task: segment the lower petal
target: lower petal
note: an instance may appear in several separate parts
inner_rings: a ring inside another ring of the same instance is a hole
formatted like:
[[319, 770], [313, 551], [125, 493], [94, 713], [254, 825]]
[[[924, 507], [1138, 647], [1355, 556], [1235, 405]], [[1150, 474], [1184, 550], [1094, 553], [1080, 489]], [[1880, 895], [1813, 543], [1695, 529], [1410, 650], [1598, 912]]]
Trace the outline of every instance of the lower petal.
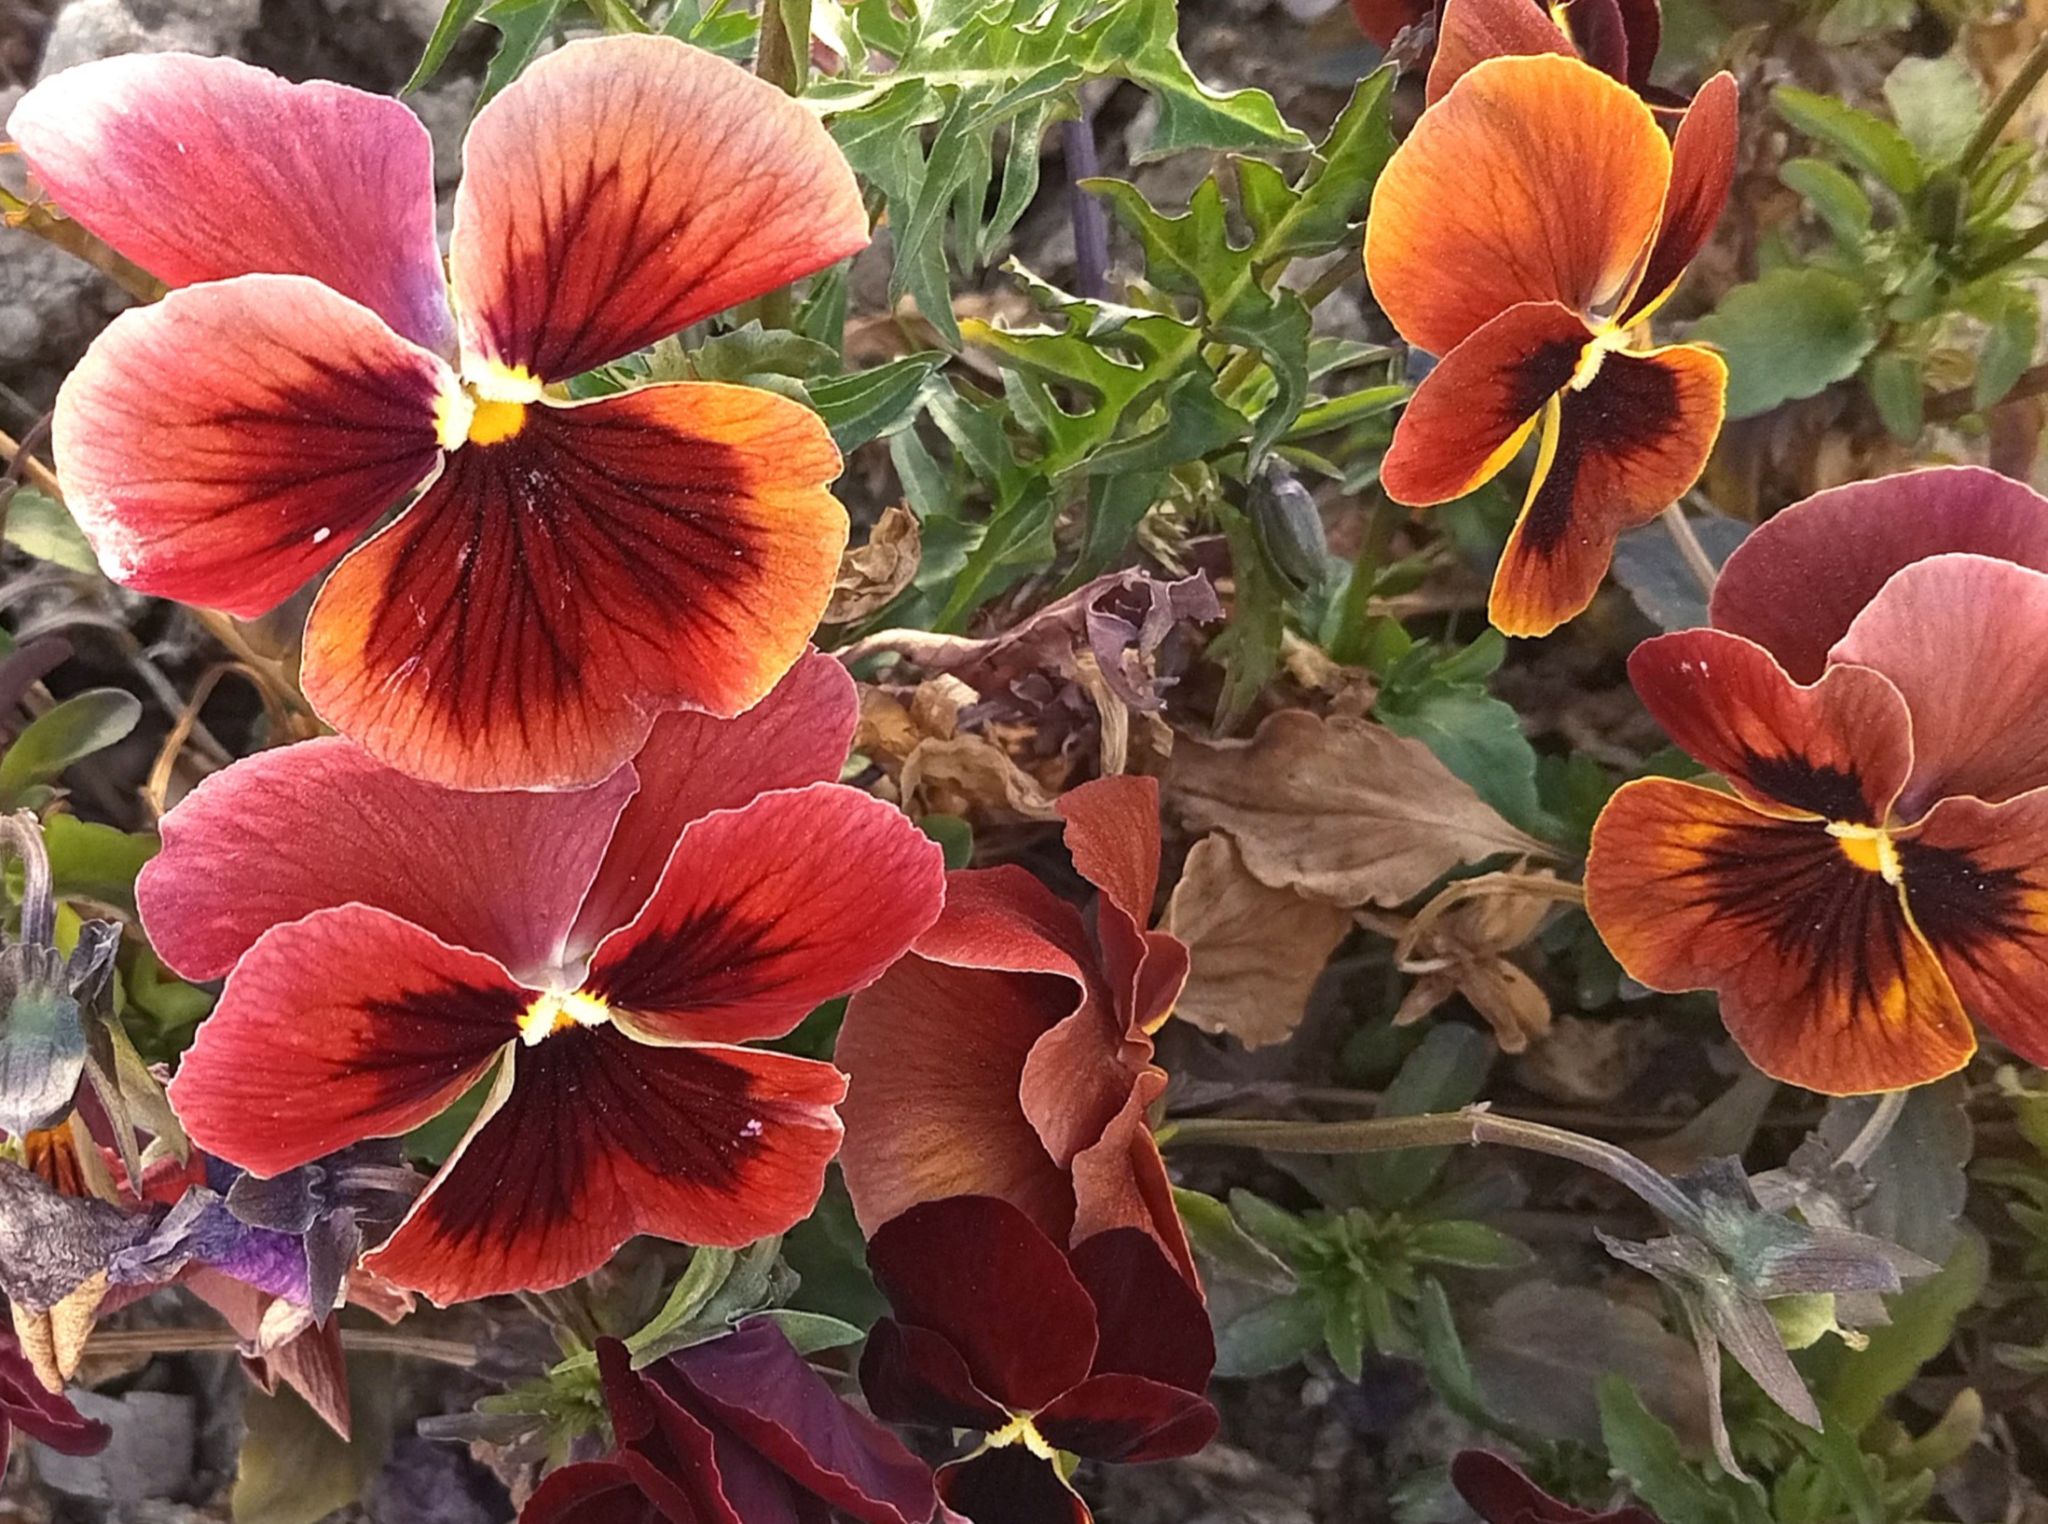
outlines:
[[1086, 1505], [1049, 1462], [1039, 1459], [1021, 1444], [989, 1450], [940, 1469], [936, 1478], [941, 1497], [947, 1506], [975, 1524], [1092, 1524], [1092, 1516]]
[[519, 1513], [519, 1524], [697, 1524], [693, 1515], [673, 1515], [661, 1509], [641, 1489], [627, 1465], [609, 1460], [571, 1464], [552, 1471], [537, 1487]]
[[1708, 349], [1683, 345], [1645, 352], [1607, 354], [1589, 385], [1563, 394], [1546, 452], [1495, 576], [1488, 612], [1494, 624], [1508, 635], [1545, 635], [1586, 607], [1600, 586], [1618, 534], [1648, 521], [1690, 489], [1704, 467], [1722, 423], [1726, 385], [1726, 362]]
[[814, 1208], [841, 1133], [834, 1107], [844, 1094], [844, 1078], [829, 1065], [769, 1052], [723, 1047], [650, 1047], [602, 1025], [570, 1028], [514, 1051], [506, 1094], [478, 1123], [387, 1243], [365, 1259], [366, 1267], [443, 1305], [486, 1295], [559, 1287], [601, 1266], [622, 1243], [642, 1232], [694, 1244], [738, 1247], [786, 1230]]
[[1757, 1067], [1776, 1078], [1828, 1094], [1868, 1093], [1922, 1084], [1958, 1069], [1974, 1051], [1974, 1036], [1948, 975], [1907, 917], [1896, 885], [1858, 864], [1821, 824], [1767, 818], [1732, 797], [1669, 779], [1646, 779], [1624, 785], [1596, 822], [1586, 879], [1588, 913], [1611, 950], [1631, 976], [1658, 990], [1715, 989], [1729, 1033]]
[[181, 1063], [169, 1093], [190, 1137], [206, 1151], [262, 1176], [279, 1174], [366, 1138], [399, 1135], [439, 1114], [470, 1086], [517, 1035], [517, 1019], [531, 998], [494, 960], [452, 946], [384, 911], [356, 904], [319, 911], [268, 932], [245, 954]]
[[1219, 1421], [1215, 1407], [1197, 1393], [1135, 1375], [1107, 1374], [1092, 1377], [1066, 1393], [1036, 1415], [1036, 1424], [1048, 1444], [1099, 1461], [1122, 1463], [1150, 1462], [1192, 1455], [1206, 1446], [1216, 1435]]
[[111, 578], [131, 589], [250, 617], [270, 611], [331, 562], [431, 473], [439, 457], [435, 400], [454, 379], [441, 359], [401, 339], [370, 311], [303, 276], [252, 275], [173, 292], [158, 303], [122, 314], [100, 336], [60, 390], [53, 422], [54, 457], [67, 505]]
[[875, 1416], [893, 1423], [937, 1426], [990, 1433], [1009, 1422], [1009, 1411], [980, 1390], [960, 1353], [938, 1333], [884, 1317], [872, 1326], [862, 1351], [859, 1373], [863, 1394]]
[[1165, 1071], [1150, 1066], [1140, 1073], [1124, 1107], [1104, 1131], [1100, 1140], [1073, 1158], [1071, 1169], [1075, 1207], [1074, 1237], [1078, 1240], [1110, 1229], [1135, 1227], [1145, 1232], [1172, 1261], [1189, 1286], [1199, 1286], [1199, 1276], [1173, 1194], [1173, 1188], [1152, 1129], [1149, 1113], [1167, 1086]]
[[1095, 1305], [1099, 1339], [1093, 1373], [1137, 1376], [1196, 1394], [1206, 1389], [1215, 1363], [1215, 1344], [1203, 1296], [1160, 1251], [1154, 1239], [1138, 1229], [1118, 1228], [1088, 1236], [1070, 1251], [1070, 1265]]
[[320, 715], [377, 755], [406, 771], [460, 788], [562, 787], [603, 777], [641, 748], [658, 713], [681, 708], [732, 717], [762, 699], [801, 655], [827, 600], [847, 534], [846, 514], [823, 485], [839, 473], [839, 456], [818, 416], [790, 400], [751, 388], [693, 383], [662, 385], [571, 407], [531, 404], [496, 442], [464, 444], [418, 505], [344, 562], [322, 591], [308, 627], [304, 687]]

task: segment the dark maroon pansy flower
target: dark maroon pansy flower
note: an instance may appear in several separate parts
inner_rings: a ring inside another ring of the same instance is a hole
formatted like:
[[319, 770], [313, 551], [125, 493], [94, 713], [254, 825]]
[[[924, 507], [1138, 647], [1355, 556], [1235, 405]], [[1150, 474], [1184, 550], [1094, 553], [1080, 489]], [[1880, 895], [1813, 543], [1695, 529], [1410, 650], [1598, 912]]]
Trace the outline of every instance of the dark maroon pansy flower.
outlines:
[[1491, 1452], [1472, 1450], [1461, 1452], [1452, 1462], [1451, 1479], [1460, 1496], [1486, 1524], [1661, 1524], [1653, 1515], [1641, 1507], [1631, 1506], [1597, 1514], [1570, 1505], [1548, 1494], [1515, 1466]]
[[625, 1344], [603, 1339], [597, 1351], [618, 1451], [607, 1459], [564, 1466], [545, 1478], [520, 1515], [520, 1524], [824, 1524], [846, 1518], [865, 1524], [926, 1524], [938, 1507], [930, 1470], [881, 1425], [843, 1403], [771, 1320], [756, 1320], [728, 1336], [688, 1348], [643, 1370], [633, 1371]]
[[63, 1393], [48, 1391], [12, 1333], [0, 1332], [0, 1471], [4, 1471], [17, 1429], [59, 1452], [70, 1455], [94, 1454], [105, 1446], [110, 1434], [106, 1424], [84, 1417]]
[[1203, 1301], [1148, 1233], [1128, 1226], [1098, 1233], [1065, 1252], [1019, 1208], [993, 1197], [959, 1196], [918, 1205], [882, 1226], [868, 1243], [869, 1264], [895, 1315], [874, 1326], [864, 1353], [860, 1379], [875, 1414], [885, 1420], [963, 1429], [982, 1436], [973, 1452], [938, 1472], [939, 1496], [974, 1524], [1088, 1524], [1089, 1510], [1064, 1479], [1060, 1452], [1102, 1462], [1148, 1462], [1194, 1454], [1215, 1435], [1218, 1415], [1203, 1395], [1216, 1357]]

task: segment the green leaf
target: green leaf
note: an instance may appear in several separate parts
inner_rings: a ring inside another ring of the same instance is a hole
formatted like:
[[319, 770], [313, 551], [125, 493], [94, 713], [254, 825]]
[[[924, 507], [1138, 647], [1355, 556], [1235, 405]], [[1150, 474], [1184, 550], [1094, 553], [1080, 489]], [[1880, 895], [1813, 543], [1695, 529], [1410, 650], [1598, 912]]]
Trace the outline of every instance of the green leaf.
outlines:
[[1716, 310], [1696, 325], [1691, 337], [1718, 347], [1729, 362], [1727, 417], [1737, 419], [1763, 414], [1787, 401], [1809, 397], [1854, 374], [1877, 341], [1863, 292], [1854, 281], [1817, 268], [1781, 268], [1727, 292]]
[[1780, 180], [1799, 195], [1825, 223], [1838, 241], [1854, 249], [1871, 233], [1874, 211], [1869, 195], [1848, 175], [1833, 164], [1818, 158], [1805, 157], [1789, 160], [1779, 169]]
[[1247, 1190], [1240, 1188], [1230, 1191], [1229, 1210], [1255, 1242], [1292, 1262], [1302, 1255], [1314, 1252], [1322, 1243], [1322, 1235], [1302, 1219]]
[[1340, 1373], [1348, 1380], [1355, 1383], [1361, 1379], [1370, 1318], [1368, 1296], [1373, 1288], [1361, 1283], [1342, 1287], [1336, 1294], [1322, 1298], [1323, 1340]]
[[2005, 397], [2031, 363], [2039, 342], [2040, 316], [2038, 295], [2031, 290], [2018, 287], [2003, 288], [1986, 306], [1987, 337], [1979, 353], [1972, 397], [1974, 408], [1981, 410], [1992, 406]]
[[[1270, 219], [1250, 218], [1259, 231], [1258, 251], [1261, 262], [1328, 253], [1351, 245], [1353, 228], [1362, 223], [1374, 187], [1395, 147], [1391, 121], [1392, 91], [1399, 72], [1393, 65], [1384, 65], [1360, 81], [1339, 118], [1288, 195], [1283, 209]], [[1245, 172], [1264, 161], [1248, 160], [1240, 167], [1240, 185]]]
[[[1476, 1099], [1492, 1064], [1493, 1043], [1473, 1028], [1449, 1024], [1432, 1026], [1406, 1059], [1383, 1093], [1375, 1115], [1381, 1117], [1409, 1116], [1457, 1109]], [[1375, 1205], [1398, 1208], [1416, 1200], [1429, 1188], [1450, 1154], [1449, 1148], [1417, 1148], [1362, 1156], [1357, 1162], [1358, 1176]]]
[[425, 84], [439, 71], [461, 33], [482, 11], [488, 0], [449, 0], [431, 33], [420, 61], [401, 89], [400, 94], [411, 94]]
[[1932, 58], [1909, 55], [1900, 61], [1884, 81], [1883, 93], [1898, 128], [1922, 159], [1933, 164], [1956, 160], [1972, 134], [1984, 107], [1983, 90], [1975, 72], [1960, 54], [1953, 52]]
[[1203, 1193], [1176, 1187], [1173, 1199], [1192, 1246], [1218, 1274], [1280, 1293], [1292, 1292], [1299, 1282], [1287, 1263], [1244, 1230], [1224, 1203]]
[[687, 353], [689, 369], [693, 379], [716, 382], [747, 383], [766, 373], [804, 380], [837, 367], [838, 356], [834, 348], [786, 329], [766, 329], [757, 321], [717, 335]]
[[[1624, 534], [1617, 543], [1612, 565], [1615, 576], [1644, 614], [1663, 630], [1674, 631], [1708, 625], [1707, 592], [1664, 523], [1654, 522]], [[1718, 514], [1688, 516], [1688, 522], [1711, 564], [1719, 569], [1752, 528], [1742, 521]]]
[[1890, 351], [1874, 355], [1865, 369], [1864, 382], [1881, 419], [1894, 437], [1905, 444], [1918, 439], [1925, 422], [1925, 389], [1921, 363], [1916, 355], [1903, 351]]
[[1466, 1220], [1420, 1222], [1411, 1229], [1410, 1256], [1418, 1261], [1482, 1270], [1518, 1269], [1533, 1263], [1534, 1256], [1526, 1244], [1482, 1222]]
[[1858, 1352], [1833, 1342], [1813, 1353], [1811, 1383], [1825, 1411], [1857, 1434], [1881, 1413], [1886, 1402], [1917, 1375], [1921, 1367], [1948, 1347], [1957, 1319], [1977, 1302], [1988, 1280], [1988, 1255], [1982, 1238], [1972, 1231], [1964, 1231], [1944, 1269], [1886, 1300], [1890, 1323], [1867, 1330], [1868, 1345]]
[[1753, 1490], [1725, 1478], [1717, 1487], [1687, 1462], [1671, 1429], [1648, 1410], [1623, 1378], [1611, 1374], [1600, 1382], [1599, 1395], [1603, 1436], [1611, 1466], [1664, 1524], [1771, 1524], [1771, 1517]]
[[1455, 774], [1512, 823], [1530, 832], [1543, 832], [1547, 823], [1538, 799], [1535, 780], [1537, 758], [1514, 708], [1478, 688], [1430, 685], [1410, 695], [1384, 693], [1372, 712], [1395, 733], [1422, 741]]
[[137, 875], [159, 848], [159, 837], [150, 833], [129, 833], [101, 823], [84, 821], [66, 813], [56, 813], [44, 821], [43, 834], [50, 861], [55, 894], [60, 898], [86, 898], [135, 914], [134, 886]]
[[501, 33], [501, 43], [487, 66], [476, 104], [478, 109], [520, 74], [536, 55], [569, 0], [496, 0], [480, 14], [483, 21]]
[[1783, 85], [1772, 93], [1773, 106], [1790, 124], [1807, 135], [1832, 146], [1903, 198], [1917, 190], [1925, 177], [1924, 168], [1910, 141], [1894, 125], [1833, 97]]
[[785, 1307], [768, 1309], [757, 1316], [777, 1325], [800, 1355], [807, 1356], [826, 1350], [841, 1348], [859, 1342], [864, 1336], [864, 1330], [856, 1325], [828, 1315]]
[[0, 758], [0, 807], [13, 808], [30, 788], [54, 785], [67, 767], [124, 739], [138, 723], [143, 708], [139, 699], [121, 689], [90, 689], [58, 703], [25, 727]]
[[1217, 1360], [1214, 1374], [1225, 1379], [1243, 1379], [1278, 1371], [1298, 1362], [1323, 1341], [1325, 1322], [1320, 1300], [1307, 1290], [1261, 1302], [1238, 1316], [1219, 1319], [1216, 1335]]
[[1824, 1426], [1820, 1433], [1795, 1425], [1794, 1436], [1839, 1488], [1857, 1524], [1887, 1524], [1888, 1513], [1875, 1471], [1882, 1472], [1882, 1463], [1876, 1456], [1866, 1456], [1857, 1442], [1857, 1430], [1823, 1409]]
[[5, 539], [29, 555], [83, 574], [98, 575], [100, 568], [90, 544], [62, 503], [33, 487], [18, 486], [10, 496], [0, 497], [6, 508]]
[[312, 1524], [357, 1501], [364, 1486], [383, 1463], [393, 1434], [392, 1395], [398, 1387], [387, 1359], [359, 1358], [348, 1362], [352, 1441], [342, 1439], [295, 1391], [284, 1385], [268, 1395], [252, 1385], [243, 1399], [244, 1427], [230, 1509], [234, 1524]]
[[824, 418], [840, 450], [845, 453], [903, 426], [917, 414], [919, 389], [944, 361], [944, 356], [933, 351], [906, 356], [866, 371], [810, 382], [807, 388], [812, 406]]

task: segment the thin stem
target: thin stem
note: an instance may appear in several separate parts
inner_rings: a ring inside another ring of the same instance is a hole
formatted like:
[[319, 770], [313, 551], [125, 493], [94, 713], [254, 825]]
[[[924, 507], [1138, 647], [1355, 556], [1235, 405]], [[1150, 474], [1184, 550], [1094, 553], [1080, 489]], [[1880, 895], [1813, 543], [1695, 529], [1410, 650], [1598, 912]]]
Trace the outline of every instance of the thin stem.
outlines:
[[1066, 194], [1075, 245], [1077, 294], [1100, 301], [1108, 296], [1109, 229], [1103, 204], [1081, 187], [1081, 182], [1101, 174], [1091, 112], [1084, 106], [1078, 116], [1063, 123], [1062, 138], [1068, 181]]
[[75, 222], [38, 203], [26, 201], [0, 189], [0, 225], [22, 228], [98, 269], [142, 302], [154, 302], [167, 291], [165, 284], [123, 256]]
[[[94, 1331], [86, 1347], [86, 1354], [113, 1357], [239, 1351], [243, 1341], [232, 1329], [174, 1327], [170, 1328], [140, 1328]], [[467, 1342], [414, 1336], [393, 1330], [343, 1328], [340, 1335], [343, 1346], [353, 1351], [400, 1355], [469, 1368], [478, 1362], [478, 1350]]]
[[1868, 1164], [1887, 1139], [1905, 1108], [1909, 1095], [1907, 1090], [1888, 1091], [1881, 1096], [1876, 1107], [1857, 1134], [1842, 1152], [1837, 1162], [1859, 1169]]
[[1362, 266], [1355, 257], [1346, 256], [1333, 261], [1301, 294], [1300, 298], [1304, 306], [1312, 311], [1337, 290], [1361, 273]]
[[10, 848], [23, 864], [24, 881], [20, 904], [20, 940], [31, 948], [50, 949], [55, 948], [55, 907], [52, 872], [40, 825], [32, 811], [22, 810], [0, 817], [0, 845]]
[[1372, 593], [1399, 518], [1399, 512], [1382, 490], [1374, 489], [1373, 502], [1365, 533], [1339, 609], [1338, 625], [1330, 643], [1330, 657], [1342, 664], [1355, 666], [1364, 664]]
[[1993, 101], [1953, 166], [1955, 174], [1967, 180], [2020, 107], [2048, 73], [2048, 34], [2038, 39], [2017, 72]]
[[54, 474], [28, 454], [24, 444], [4, 432], [0, 432], [0, 460], [6, 463], [8, 475], [25, 480], [51, 496], [61, 498], [61, 493]]
[[2018, 231], [1984, 252], [1959, 272], [1959, 279], [1966, 282], [1983, 278], [2023, 258], [2048, 241], [2048, 217]]
[[[1928, 422], [1951, 422], [1979, 411], [1972, 386], [1965, 386], [1937, 394], [1927, 400], [1924, 415]], [[2033, 367], [2023, 373], [1993, 407], [2048, 393], [2048, 364]]]
[[1664, 510], [1662, 519], [1687, 566], [1704, 593], [1709, 597], [1713, 594], [1719, 573], [1697, 536], [1679, 503], [1673, 503]]

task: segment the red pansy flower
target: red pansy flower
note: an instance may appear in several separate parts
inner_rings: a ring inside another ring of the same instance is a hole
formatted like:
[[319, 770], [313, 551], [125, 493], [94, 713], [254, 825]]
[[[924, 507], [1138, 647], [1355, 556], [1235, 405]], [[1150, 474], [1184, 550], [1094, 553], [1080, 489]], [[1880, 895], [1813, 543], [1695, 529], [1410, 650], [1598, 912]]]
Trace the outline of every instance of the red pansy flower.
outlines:
[[1729, 1032], [1761, 1070], [1823, 1093], [1861, 1093], [1918, 1085], [1959, 1068], [1975, 1050], [1971, 1014], [2029, 1060], [2048, 1061], [2048, 666], [2031, 657], [2048, 615], [2047, 501], [1988, 473], [1938, 470], [1822, 493], [1756, 533], [1731, 562], [1713, 605], [1717, 627], [1661, 637], [1639, 647], [1629, 664], [1638, 693], [1680, 745], [1731, 783], [1733, 794], [1668, 779], [1636, 780], [1617, 792], [1597, 823], [1586, 877], [1588, 912], [1630, 974], [1657, 989], [1715, 988]]
[[787, 1229], [811, 1210], [839, 1140], [843, 1077], [829, 1065], [737, 1045], [786, 1033], [817, 1003], [871, 981], [939, 912], [943, 879], [939, 850], [894, 808], [834, 782], [855, 720], [851, 681], [829, 657], [809, 656], [756, 708], [734, 722], [678, 712], [663, 717], [635, 761], [591, 789], [552, 793], [463, 793], [412, 780], [337, 737], [254, 755], [207, 781], [164, 819], [164, 848], [138, 881], [138, 902], [154, 947], [184, 977], [228, 979], [170, 1089], [193, 1141], [257, 1175], [277, 1175], [365, 1137], [399, 1135], [438, 1115], [479, 1080], [492, 1080], [480, 1116], [367, 1268], [439, 1302], [564, 1284], [587, 1273], [636, 1232], [732, 1247]]
[[1215, 1435], [1218, 1415], [1203, 1395], [1215, 1361], [1213, 1338], [1202, 1300], [1145, 1232], [1121, 1227], [1085, 1239], [1065, 1252], [1019, 1209], [992, 1197], [964, 1196], [921, 1204], [883, 1226], [868, 1243], [869, 1263], [895, 1314], [871, 1329], [861, 1366], [862, 1386], [876, 1415], [890, 1421], [944, 1426], [981, 1435], [977, 1449], [937, 1473], [940, 1497], [975, 1524], [1088, 1524], [1091, 1515], [1058, 1468], [1060, 1452], [1109, 1463], [1154, 1461], [1194, 1454]]
[[544, 1480], [520, 1514], [520, 1524], [826, 1524], [845, 1517], [867, 1524], [926, 1524], [938, 1508], [931, 1471], [881, 1425], [843, 1403], [771, 1320], [757, 1320], [726, 1336], [694, 1346], [635, 1372], [626, 1345], [601, 1339], [596, 1350], [617, 1450], [611, 1458], [561, 1467]]
[[1508, 634], [1544, 635], [1592, 601], [1620, 532], [1645, 522], [1693, 485], [1722, 423], [1727, 368], [1718, 356], [1699, 346], [1648, 347], [1646, 323], [1708, 237], [1732, 183], [1737, 87], [1725, 73], [1707, 82], [1671, 138], [1629, 88], [1572, 57], [1497, 57], [1475, 65], [1418, 123], [1377, 182], [1364, 253], [1374, 295], [1408, 343], [1442, 357], [1408, 402], [1383, 465], [1383, 485], [1394, 500], [1419, 507], [1459, 498], [1500, 473], [1535, 431], [1542, 443], [1527, 497], [1495, 575], [1488, 612]]
[[1468, 1450], [1456, 1455], [1451, 1466], [1451, 1480], [1458, 1494], [1485, 1524], [1660, 1524], [1646, 1509], [1630, 1506], [1596, 1514], [1573, 1506], [1551, 1496], [1505, 1459], [1486, 1451]]
[[1429, 19], [1436, 10], [1436, 0], [1350, 0], [1350, 8], [1362, 32], [1382, 49], [1389, 48], [1404, 31]]
[[848, 529], [826, 486], [841, 463], [822, 420], [795, 402], [751, 387], [669, 383], [572, 405], [545, 389], [838, 260], [867, 243], [866, 217], [851, 171], [812, 112], [741, 69], [673, 39], [648, 36], [574, 42], [542, 59], [479, 112], [468, 136], [446, 280], [437, 250], [430, 142], [400, 103], [326, 83], [295, 85], [230, 59], [135, 54], [69, 69], [25, 95], [7, 121], [28, 165], [62, 210], [180, 291], [115, 320], [61, 389], [54, 420], [54, 453], [68, 502], [112, 578], [137, 589], [250, 617], [275, 607], [426, 483], [408, 510], [342, 561], [316, 600], [307, 630], [303, 685], [321, 716], [381, 760], [424, 778], [468, 788], [563, 786], [602, 780], [643, 744], [656, 714], [684, 707], [729, 716], [758, 701], [800, 654], [827, 599]]
[[1493, 57], [1556, 54], [1578, 58], [1642, 95], [1649, 89], [1649, 75], [1662, 40], [1661, 0], [1570, 0], [1552, 7], [1537, 0], [1444, 0], [1425, 100], [1433, 106], [1475, 65]]
[[1146, 930], [1156, 889], [1160, 845], [1156, 780], [1129, 776], [1099, 779], [1068, 792], [1058, 802], [1076, 869], [1100, 890], [1092, 935], [1081, 914], [1019, 866], [948, 873], [946, 909], [907, 956], [851, 1001], [834, 1057], [850, 1078], [842, 1168], [860, 1221], [869, 1232], [918, 1203], [967, 1193], [1011, 1201], [1058, 1242], [1074, 1242], [1114, 1226], [1138, 1226], [1153, 1235], [1193, 1282], [1195, 1272], [1146, 1112], [1166, 1087], [1150, 1035], [1166, 1020], [1188, 975], [1188, 949], [1167, 932]]

